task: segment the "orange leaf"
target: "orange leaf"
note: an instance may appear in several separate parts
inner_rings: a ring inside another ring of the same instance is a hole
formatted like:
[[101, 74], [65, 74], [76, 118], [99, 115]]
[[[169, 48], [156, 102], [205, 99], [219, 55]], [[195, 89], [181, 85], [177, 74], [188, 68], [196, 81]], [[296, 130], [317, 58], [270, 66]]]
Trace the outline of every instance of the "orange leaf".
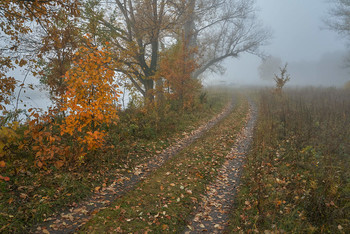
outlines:
[[8, 177], [4, 177], [0, 175], [0, 181], [1, 179], [5, 181], [9, 181], [11, 179]]
[[38, 161], [37, 166], [40, 168], [42, 168], [43, 164], [42, 162]]
[[58, 169], [62, 167], [64, 164], [64, 162], [60, 160], [61, 161], [56, 161], [55, 163], [55, 167]]

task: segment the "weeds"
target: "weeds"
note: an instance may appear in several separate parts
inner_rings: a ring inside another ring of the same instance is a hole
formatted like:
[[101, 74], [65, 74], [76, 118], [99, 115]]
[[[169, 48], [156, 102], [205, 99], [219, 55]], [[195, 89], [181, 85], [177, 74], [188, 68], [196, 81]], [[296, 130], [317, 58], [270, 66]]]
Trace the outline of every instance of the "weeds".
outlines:
[[253, 147], [246, 164], [242, 184], [233, 213], [231, 224], [231, 230], [236, 232], [240, 231], [247, 232], [257, 231], [264, 232], [323, 233], [327, 232], [334, 233], [348, 233], [350, 229], [349, 223], [350, 211], [350, 174], [348, 169], [349, 165], [350, 145], [350, 97], [349, 93], [334, 89], [305, 89], [287, 91], [283, 99], [270, 93], [265, 92], [261, 94], [259, 119], [255, 132]]

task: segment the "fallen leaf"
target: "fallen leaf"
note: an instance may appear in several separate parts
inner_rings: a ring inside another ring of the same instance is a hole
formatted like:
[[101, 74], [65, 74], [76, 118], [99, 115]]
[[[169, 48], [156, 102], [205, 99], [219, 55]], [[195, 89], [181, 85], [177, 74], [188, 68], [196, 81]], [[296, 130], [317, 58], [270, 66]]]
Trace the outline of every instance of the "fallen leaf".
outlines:
[[40, 168], [43, 166], [43, 163], [39, 161], [38, 160], [37, 166]]
[[0, 181], [1, 179], [5, 181], [10, 181], [10, 178], [8, 177], [4, 177], [0, 175]]
[[168, 225], [164, 224], [163, 223], [162, 228], [163, 230], [167, 230], [169, 228]]
[[57, 169], [61, 168], [64, 164], [64, 163], [61, 159], [60, 161], [56, 161], [54, 164]]
[[191, 194], [192, 194], [192, 191], [190, 190], [186, 190], [186, 193]]

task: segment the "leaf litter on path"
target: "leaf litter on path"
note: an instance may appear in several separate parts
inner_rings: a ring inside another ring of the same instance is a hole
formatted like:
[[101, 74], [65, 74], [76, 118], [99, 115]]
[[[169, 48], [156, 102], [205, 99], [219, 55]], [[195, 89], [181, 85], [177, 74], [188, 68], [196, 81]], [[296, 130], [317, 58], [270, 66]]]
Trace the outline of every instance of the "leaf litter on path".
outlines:
[[87, 200], [78, 204], [70, 205], [70, 208], [57, 215], [48, 218], [43, 222], [33, 228], [30, 232], [39, 233], [72, 233], [77, 230], [83, 225], [95, 214], [109, 206], [111, 202], [134, 188], [138, 183], [144, 179], [153, 171], [162, 166], [165, 162], [198, 139], [206, 132], [226, 117], [232, 110], [235, 104], [233, 99], [228, 106], [226, 106], [223, 111], [201, 126], [197, 129], [188, 134], [171, 146], [158, 153], [147, 162], [136, 166], [133, 171], [125, 175], [120, 175], [120, 177], [115, 179], [113, 183], [109, 186], [95, 188], [95, 194]]
[[240, 173], [243, 165], [244, 159], [249, 149], [252, 140], [253, 130], [257, 116], [257, 109], [254, 103], [250, 101], [250, 111], [247, 117], [247, 122], [246, 124], [238, 135], [235, 143], [230, 153], [226, 156], [226, 160], [222, 167], [219, 169], [216, 181], [207, 186], [207, 191], [192, 220], [183, 233], [189, 234], [190, 233], [222, 233], [227, 225], [229, 218], [229, 213], [234, 200], [234, 198], [240, 177]]

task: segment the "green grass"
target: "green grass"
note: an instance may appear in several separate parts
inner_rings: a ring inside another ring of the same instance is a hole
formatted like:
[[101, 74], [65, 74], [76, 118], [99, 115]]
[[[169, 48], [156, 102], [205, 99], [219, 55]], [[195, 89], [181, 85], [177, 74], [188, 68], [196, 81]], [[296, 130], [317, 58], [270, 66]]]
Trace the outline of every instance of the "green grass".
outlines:
[[103, 210], [93, 217], [81, 230], [82, 233], [88, 232], [97, 233], [115, 232], [119, 231], [126, 232], [145, 232], [151, 230], [156, 233], [169, 233], [180, 232], [186, 225], [186, 221], [197, 206], [201, 199], [201, 195], [205, 193], [206, 187], [217, 175], [217, 169], [220, 168], [227, 153], [229, 153], [236, 137], [236, 133], [240, 130], [243, 125], [248, 109], [248, 104], [246, 100], [241, 97], [235, 110], [224, 120], [214, 127], [202, 137], [169, 161], [159, 169], [153, 173], [134, 190], [129, 192], [119, 199], [118, 199], [108, 208]]
[[258, 123], [255, 131], [253, 148], [247, 159], [242, 182], [232, 214], [230, 228], [231, 232], [260, 232], [277, 233], [281, 232], [294, 233], [350, 233], [350, 227], [350, 174], [348, 169], [350, 165], [350, 94], [340, 90], [329, 89], [288, 90], [283, 97], [275, 96], [270, 93], [262, 92], [260, 99], [260, 106]]
[[[139, 134], [133, 134], [128, 127], [131, 121], [142, 121], [144, 125], [153, 126], [154, 122], [146, 116], [142, 116], [138, 119], [129, 119], [121, 114], [119, 126], [109, 129], [108, 144], [115, 147], [111, 150], [102, 150], [96, 154], [95, 158], [91, 157], [80, 167], [74, 169], [67, 167], [58, 170], [54, 167], [50, 167], [47, 171], [40, 171], [34, 165], [34, 158], [31, 152], [25, 152], [15, 149], [13, 153], [1, 159], [6, 161], [6, 168], [0, 168], [0, 175], [11, 177], [9, 182], [0, 181], [0, 232], [24, 232], [34, 224], [43, 220], [50, 215], [71, 204], [76, 203], [91, 195], [95, 187], [111, 183], [119, 173], [126, 173], [139, 163], [146, 160], [181, 137], [183, 133], [195, 129], [221, 111], [229, 100], [231, 95], [227, 92], [220, 92], [213, 90], [207, 90], [207, 101], [202, 103], [199, 107], [191, 112], [177, 113], [173, 111], [159, 120], [164, 124], [170, 123], [173, 127], [169, 128], [147, 129], [155, 134], [147, 135], [141, 127]], [[139, 122], [133, 123], [142, 127]]]

